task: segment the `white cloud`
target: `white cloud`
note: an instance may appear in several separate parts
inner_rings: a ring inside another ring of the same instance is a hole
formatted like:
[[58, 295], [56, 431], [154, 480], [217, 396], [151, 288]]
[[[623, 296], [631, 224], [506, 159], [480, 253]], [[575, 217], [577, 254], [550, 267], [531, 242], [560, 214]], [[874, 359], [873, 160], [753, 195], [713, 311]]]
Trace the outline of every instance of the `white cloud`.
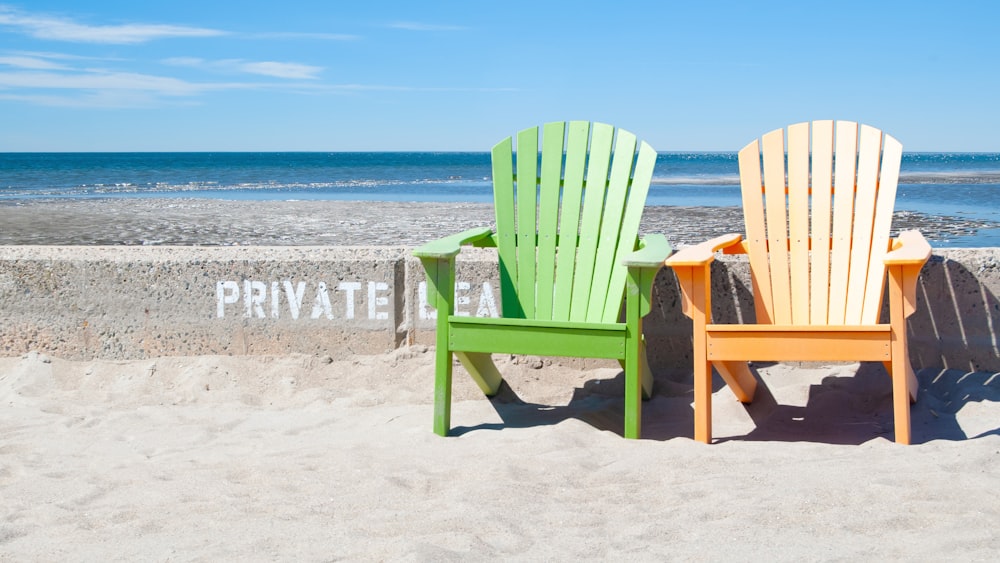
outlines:
[[74, 107], [129, 108], [186, 105], [201, 103], [199, 96], [206, 93], [230, 90], [258, 90], [272, 85], [241, 82], [193, 82], [173, 77], [133, 72], [125, 72], [96, 69], [88, 69], [69, 72], [27, 71], [0, 72], [0, 99], [43, 106]]
[[25, 69], [38, 70], [66, 70], [68, 67], [51, 61], [44, 58], [20, 55], [12, 56], [0, 56], [0, 65], [8, 66]]
[[192, 105], [196, 103], [188, 98], [174, 98], [169, 102], [149, 92], [135, 91], [111, 90], [89, 91], [75, 92], [71, 94], [7, 94], [0, 90], [0, 100], [5, 100], [39, 106], [70, 108], [102, 108], [106, 109], [162, 107], [166, 105], [175, 106]]
[[[159, 39], [193, 37], [237, 36], [230, 32], [216, 29], [178, 25], [130, 23], [114, 25], [90, 25], [59, 17], [27, 13], [5, 5], [0, 5], [0, 26], [10, 27], [35, 38], [72, 42], [115, 44], [137, 44]], [[351, 34], [305, 32], [262, 32], [241, 34], [238, 36], [253, 39], [304, 39], [334, 41], [350, 41], [359, 39], [359, 36]]]
[[35, 38], [72, 42], [119, 44], [136, 44], [158, 39], [177, 37], [209, 37], [227, 35], [224, 31], [204, 28], [158, 24], [89, 25], [79, 23], [66, 19], [48, 16], [26, 14], [6, 6], [0, 6], [0, 26], [12, 27]]
[[246, 73], [288, 79], [316, 79], [323, 68], [316, 66], [286, 62], [262, 61], [256, 62], [237, 59], [227, 59], [210, 61], [194, 57], [175, 57], [166, 59], [162, 62], [169, 65], [189, 67], [216, 71]]
[[195, 57], [171, 57], [173, 58], [168, 58], [161, 61], [165, 64], [173, 66], [196, 67], [205, 67], [208, 63], [203, 59]]
[[116, 90], [148, 91], [163, 95], [179, 96], [190, 95], [209, 89], [205, 86], [174, 78], [137, 73], [93, 71], [89, 72], [63, 73], [36, 71], [19, 71], [17, 72], [0, 72], [0, 88], [23, 89], [72, 89], [101, 91]]
[[249, 73], [280, 78], [297, 79], [315, 79], [317, 74], [322, 71], [322, 67], [293, 63], [269, 62], [249, 62], [239, 64], [240, 68]]
[[39, 51], [12, 50], [6, 52], [6, 56], [21, 57], [28, 57], [48, 60], [61, 61], [121, 61], [126, 60], [119, 57], [99, 56], [86, 56], [74, 54]]
[[[0, 99], [36, 105], [67, 107], [151, 107], [181, 103], [197, 103], [200, 95], [210, 92], [229, 90], [258, 90], [297, 86], [293, 84], [260, 82], [220, 81], [199, 82], [168, 75], [121, 69], [88, 67], [79, 63], [91, 59], [56, 53], [30, 52], [0, 53]], [[162, 61], [171, 65], [267, 76], [294, 80], [315, 79], [322, 68], [297, 63], [251, 62], [237, 59], [214, 61], [193, 57], [179, 57]]]

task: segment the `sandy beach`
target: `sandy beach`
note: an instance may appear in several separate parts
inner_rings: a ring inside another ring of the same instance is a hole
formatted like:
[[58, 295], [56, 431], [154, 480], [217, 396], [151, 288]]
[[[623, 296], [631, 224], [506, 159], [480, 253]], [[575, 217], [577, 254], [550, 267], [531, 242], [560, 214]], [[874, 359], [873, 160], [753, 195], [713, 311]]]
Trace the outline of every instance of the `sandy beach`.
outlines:
[[[622, 370], [540, 358], [503, 358], [499, 364], [507, 382], [497, 398], [485, 400], [460, 367], [456, 368], [453, 437], [432, 434], [433, 353], [416, 345], [381, 355], [182, 356], [126, 361], [60, 359], [37, 351], [0, 361], [0, 561], [81, 561], [578, 560], [995, 560], [1000, 552], [995, 522], [1000, 521], [1000, 374], [930, 369], [920, 370], [920, 398], [912, 410], [914, 446], [894, 445], [890, 381], [879, 365], [755, 364], [761, 384], [756, 402], [745, 407], [717, 380], [715, 396], [715, 445], [694, 443], [690, 373], [657, 373], [654, 397], [644, 404], [643, 440], [622, 439]], [[146, 199], [138, 200], [36, 202], [0, 206], [0, 244], [76, 244], [283, 245], [417, 244], [441, 233], [490, 222], [489, 205], [338, 202], [238, 202]], [[676, 243], [696, 242], [686, 229], [696, 224], [699, 237], [731, 230], [740, 215], [729, 208], [649, 208], [643, 222], [645, 232], [664, 232]], [[897, 215], [897, 228], [917, 227], [938, 241], [977, 226], [912, 214]]]
[[913, 412], [916, 446], [892, 444], [888, 377], [872, 366], [758, 366], [767, 393], [750, 408], [743, 408], [726, 389], [716, 390], [716, 444], [707, 446], [691, 441], [690, 387], [685, 381], [658, 381], [656, 396], [645, 405], [645, 440], [621, 439], [621, 375], [615, 368], [575, 369], [534, 358], [501, 364], [510, 385], [492, 402], [481, 397], [460, 369], [456, 378], [455, 437], [441, 438], [430, 432], [432, 356], [425, 348], [404, 348], [392, 354], [337, 361], [311, 356], [255, 357], [180, 357], [128, 362], [69, 362], [39, 354], [0, 360], [0, 495], [4, 499], [0, 527], [0, 558], [7, 560], [186, 560], [609, 560], [625, 555], [633, 560], [994, 560], [1000, 548], [994, 528], [1000, 509], [994, 494], [1000, 481], [1000, 382], [951, 374], [921, 373], [921, 397]]

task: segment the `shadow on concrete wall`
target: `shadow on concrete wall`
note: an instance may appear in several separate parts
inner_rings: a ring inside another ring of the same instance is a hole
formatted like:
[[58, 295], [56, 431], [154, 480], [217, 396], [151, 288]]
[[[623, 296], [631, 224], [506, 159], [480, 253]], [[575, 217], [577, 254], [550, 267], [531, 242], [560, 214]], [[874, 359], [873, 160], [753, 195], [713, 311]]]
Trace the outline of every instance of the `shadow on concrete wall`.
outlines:
[[[983, 272], [971, 272], [960, 262], [935, 255], [923, 269], [918, 285], [918, 310], [909, 320], [910, 355], [915, 369], [934, 368], [958, 369], [965, 372], [1000, 371], [1000, 301], [980, 280]], [[995, 262], [979, 263], [979, 268], [995, 267]]]
[[[693, 367], [692, 352], [692, 321], [683, 314], [679, 287], [676, 277], [671, 269], [665, 268], [659, 273], [653, 292], [653, 309], [644, 320], [644, 334], [646, 338], [650, 365], [658, 380], [663, 379], [690, 384]], [[755, 320], [752, 291], [743, 280], [743, 275], [748, 275], [744, 264], [725, 264], [716, 261], [712, 266], [712, 314], [715, 322], [738, 324]]]

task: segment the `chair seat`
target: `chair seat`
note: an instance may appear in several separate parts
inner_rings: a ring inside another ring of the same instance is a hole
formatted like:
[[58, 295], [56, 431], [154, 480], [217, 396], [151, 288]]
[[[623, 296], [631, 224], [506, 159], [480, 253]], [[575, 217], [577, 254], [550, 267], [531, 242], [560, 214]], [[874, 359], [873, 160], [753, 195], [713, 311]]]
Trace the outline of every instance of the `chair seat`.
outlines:
[[706, 328], [708, 361], [745, 360], [812, 361], [889, 361], [891, 357], [890, 324], [851, 326], [708, 324]]
[[554, 356], [625, 359], [627, 326], [623, 323], [604, 323], [561, 321], [530, 319], [482, 318], [451, 315], [447, 320], [450, 326], [449, 347], [455, 351], [490, 353], [531, 354]]

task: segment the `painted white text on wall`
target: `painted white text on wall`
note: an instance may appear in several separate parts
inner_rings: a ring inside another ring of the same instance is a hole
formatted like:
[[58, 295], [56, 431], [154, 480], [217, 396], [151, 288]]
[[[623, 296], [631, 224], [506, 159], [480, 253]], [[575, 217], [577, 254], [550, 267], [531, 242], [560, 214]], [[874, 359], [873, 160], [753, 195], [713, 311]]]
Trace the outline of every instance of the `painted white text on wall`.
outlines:
[[[229, 315], [241, 315], [245, 318], [276, 319], [289, 315], [293, 320], [304, 319], [348, 319], [365, 318], [372, 320], [389, 320], [390, 291], [388, 283], [376, 281], [361, 282], [357, 281], [343, 281], [332, 287], [322, 281], [313, 283], [288, 279], [281, 281], [244, 280], [240, 282], [229, 280], [216, 282], [216, 316], [221, 319]], [[363, 297], [364, 311], [358, 311], [358, 302]]]

